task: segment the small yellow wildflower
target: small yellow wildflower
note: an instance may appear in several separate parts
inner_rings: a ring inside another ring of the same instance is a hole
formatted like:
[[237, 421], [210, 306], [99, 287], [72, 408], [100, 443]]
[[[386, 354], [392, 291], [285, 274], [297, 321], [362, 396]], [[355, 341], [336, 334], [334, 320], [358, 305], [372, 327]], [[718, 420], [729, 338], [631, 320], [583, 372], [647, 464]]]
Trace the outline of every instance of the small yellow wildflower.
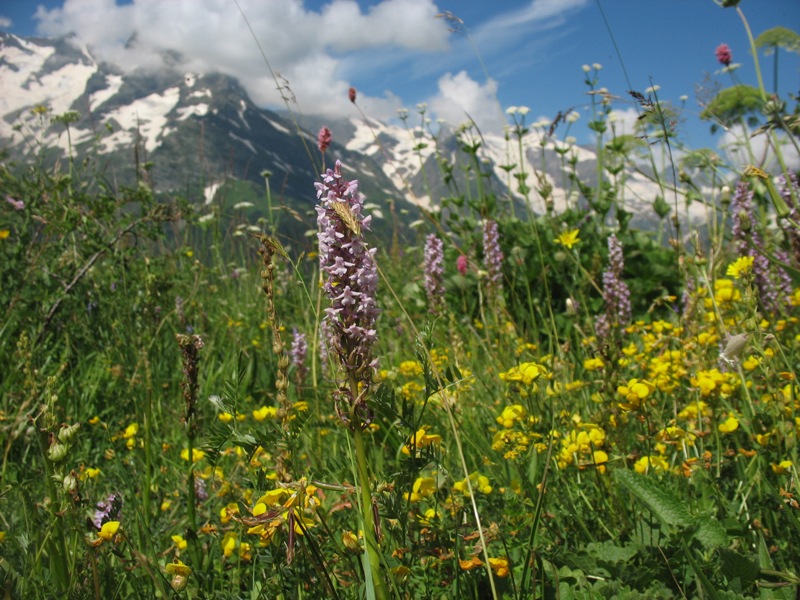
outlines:
[[188, 542], [180, 535], [172, 535], [171, 538], [178, 550], [185, 550], [188, 546]]
[[774, 473], [779, 475], [787, 473], [791, 468], [793, 464], [791, 460], [784, 460], [777, 464], [773, 463], [771, 467]]
[[526, 385], [530, 385], [534, 382], [541, 376], [546, 373], [545, 367], [539, 364], [532, 362], [526, 362], [513, 367], [506, 372], [498, 374], [501, 380], [509, 382], [520, 382]]
[[89, 467], [84, 471], [85, 478], [92, 479], [93, 479], [99, 476], [102, 472], [99, 468], [95, 468]]
[[567, 249], [571, 249], [574, 245], [580, 241], [578, 236], [579, 234], [579, 229], [575, 229], [563, 232], [562, 232], [555, 241], [557, 243], [567, 248]]
[[754, 260], [754, 256], [745, 256], [739, 258], [727, 268], [726, 275], [735, 279], [738, 279], [751, 273]]
[[729, 415], [726, 421], [718, 425], [718, 430], [722, 433], [729, 433], [733, 432], [737, 430], [739, 426], [739, 422], [734, 415]]
[[665, 458], [661, 456], [649, 456], [642, 456], [634, 465], [635, 472], [642, 474], [646, 473], [650, 470], [653, 470], [657, 472], [666, 471], [669, 469], [669, 465]]
[[505, 429], [509, 429], [513, 428], [515, 423], [523, 421], [527, 415], [527, 409], [523, 406], [519, 404], [513, 404], [515, 405], [510, 405], [504, 408], [500, 416], [496, 418], [497, 423], [504, 427]]
[[477, 568], [482, 567], [484, 563], [476, 556], [474, 556], [469, 559], [459, 559], [459, 565], [462, 570], [471, 570]]
[[102, 525], [101, 529], [97, 534], [97, 538], [89, 543], [91, 545], [96, 547], [105, 542], [111, 541], [120, 529], [120, 521], [108, 521]]
[[362, 550], [359, 540], [359, 536], [354, 533], [350, 531], [345, 531], [342, 535], [342, 542], [345, 547], [352, 552], [356, 552], [360, 553]]
[[229, 530], [224, 536], [221, 542], [224, 557], [229, 558], [233, 553], [236, 548], [237, 536], [235, 532]]
[[624, 398], [625, 402], [617, 404], [622, 410], [635, 410], [641, 407], [645, 398], [655, 391], [655, 386], [648, 381], [632, 378], [627, 385], [619, 386], [617, 390], [618, 394]]
[[413, 503], [418, 502], [427, 497], [431, 497], [436, 490], [436, 480], [432, 477], [420, 477], [415, 480], [410, 494], [406, 493], [404, 495], [406, 499]]
[[262, 421], [268, 418], [274, 418], [277, 412], [277, 408], [275, 407], [262, 406], [258, 409], [252, 411], [253, 417], [256, 421]]
[[589, 358], [584, 360], [584, 369], [588, 371], [593, 371], [603, 369], [605, 366], [603, 360], [598, 357], [593, 358]]
[[408, 441], [400, 451], [405, 455], [410, 456], [412, 447], [413, 448], [418, 451], [421, 449], [431, 446], [435, 447], [439, 445], [442, 439], [440, 435], [429, 435], [424, 427], [418, 430], [415, 434], [410, 437]]
[[490, 567], [496, 576], [503, 578], [509, 576], [509, 563], [507, 558], [489, 558], [488, 560]]
[[[198, 462], [205, 457], [205, 452], [196, 448], [192, 448], [192, 463]], [[180, 456], [184, 460], [189, 460], [189, 452], [188, 448], [184, 448], [181, 452]]]
[[191, 573], [191, 568], [184, 564], [180, 560], [176, 559], [174, 563], [168, 563], [165, 567], [166, 572], [171, 575], [173, 575], [173, 579], [171, 581], [171, 587], [177, 592], [183, 591], [188, 583], [188, 578]]
[[399, 369], [400, 374], [406, 377], [422, 376], [423, 372], [423, 368], [419, 361], [414, 360], [410, 360], [401, 362]]
[[228, 423], [232, 421], [234, 419], [234, 415], [230, 413], [226, 412], [222, 412], [217, 415], [218, 419], [224, 423]]

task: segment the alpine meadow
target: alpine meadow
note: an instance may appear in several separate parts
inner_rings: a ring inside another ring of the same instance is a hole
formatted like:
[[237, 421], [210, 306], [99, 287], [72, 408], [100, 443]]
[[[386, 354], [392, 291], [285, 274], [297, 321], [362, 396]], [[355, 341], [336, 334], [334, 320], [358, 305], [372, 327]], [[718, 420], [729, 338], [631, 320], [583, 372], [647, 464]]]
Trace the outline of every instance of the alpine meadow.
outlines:
[[[568, 65], [585, 92], [545, 119], [526, 106], [497, 106], [505, 130], [487, 131], [467, 115], [462, 123], [441, 122], [424, 102], [387, 120], [372, 115], [357, 86], [341, 95], [352, 115], [343, 119], [303, 113], [301, 91], [262, 57], [284, 104], [274, 111], [256, 103], [230, 73], [118, 70], [71, 37], [47, 38], [0, 33], [0, 354], [0, 597], [7, 599], [203, 598], [208, 599], [673, 599], [800, 599], [800, 90], [778, 80], [779, 64], [800, 70], [800, 36], [786, 23], [751, 32], [748, 11], [770, 10], [754, 0], [718, 0], [714, 10], [737, 19], [750, 47], [734, 47], [716, 40], [696, 68], [714, 70], [694, 98], [704, 130], [727, 135], [727, 148], [690, 148], [680, 133], [687, 100], [663, 97], [660, 88], [607, 89], [602, 64]], [[207, 44], [242, 44], [259, 53], [244, 24], [253, 16], [233, 1], [228, 8], [243, 24], [242, 40], [208, 40]], [[453, 34], [469, 39], [470, 31], [457, 14], [437, 14]], [[629, 130], [616, 118], [622, 105], [636, 115]], [[577, 125], [588, 127], [586, 144], [575, 139]], [[752, 81], [742, 74], [745, 61], [756, 67]]]

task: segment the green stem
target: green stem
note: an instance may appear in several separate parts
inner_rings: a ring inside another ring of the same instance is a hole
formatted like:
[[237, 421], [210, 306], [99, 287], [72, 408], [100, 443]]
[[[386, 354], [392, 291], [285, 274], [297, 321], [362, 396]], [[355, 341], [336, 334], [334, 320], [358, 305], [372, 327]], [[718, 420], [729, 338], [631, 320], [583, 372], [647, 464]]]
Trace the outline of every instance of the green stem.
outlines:
[[[365, 576], [369, 586], [370, 578], [375, 594], [375, 598], [379, 600], [386, 600], [388, 596], [381, 572], [380, 553], [376, 537], [368, 463], [363, 431], [360, 420], [353, 409], [351, 414], [357, 466], [358, 482], [360, 490], [364, 537], [367, 559], [364, 566]], [[358, 398], [358, 383], [351, 377], [350, 385], [354, 398]]]
[[47, 492], [50, 499], [48, 510], [50, 514], [53, 535], [46, 539], [51, 574], [58, 597], [67, 597], [70, 578], [68, 563], [68, 555], [63, 527], [63, 517], [58, 514], [61, 492], [56, 486], [53, 476], [54, 470], [47, 455], [48, 443], [48, 433], [37, 424], [38, 436], [45, 469], [45, 480]]

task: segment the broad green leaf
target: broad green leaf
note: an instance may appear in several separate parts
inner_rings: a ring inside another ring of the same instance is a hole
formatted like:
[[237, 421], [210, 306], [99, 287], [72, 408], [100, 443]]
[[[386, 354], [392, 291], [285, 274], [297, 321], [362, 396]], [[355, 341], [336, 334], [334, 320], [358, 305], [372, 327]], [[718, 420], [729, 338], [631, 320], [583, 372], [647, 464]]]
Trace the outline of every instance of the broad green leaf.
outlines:
[[691, 516], [684, 504], [679, 498], [661, 488], [655, 480], [647, 476], [638, 475], [629, 470], [619, 469], [614, 471], [614, 477], [658, 518], [668, 526], [678, 529], [686, 528], [692, 524]]

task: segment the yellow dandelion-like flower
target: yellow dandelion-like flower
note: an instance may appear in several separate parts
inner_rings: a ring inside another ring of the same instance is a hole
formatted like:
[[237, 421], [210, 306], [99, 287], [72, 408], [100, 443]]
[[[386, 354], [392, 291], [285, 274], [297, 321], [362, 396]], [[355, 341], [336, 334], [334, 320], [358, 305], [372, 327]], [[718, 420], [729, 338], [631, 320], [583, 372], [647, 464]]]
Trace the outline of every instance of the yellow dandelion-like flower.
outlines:
[[739, 258], [727, 267], [726, 275], [735, 279], [738, 279], [751, 273], [754, 260], [754, 256], [747, 256]]
[[570, 249], [576, 244], [580, 241], [578, 236], [579, 234], [579, 229], [574, 229], [568, 231], [562, 232], [555, 241], [557, 243], [565, 247], [565, 248]]

